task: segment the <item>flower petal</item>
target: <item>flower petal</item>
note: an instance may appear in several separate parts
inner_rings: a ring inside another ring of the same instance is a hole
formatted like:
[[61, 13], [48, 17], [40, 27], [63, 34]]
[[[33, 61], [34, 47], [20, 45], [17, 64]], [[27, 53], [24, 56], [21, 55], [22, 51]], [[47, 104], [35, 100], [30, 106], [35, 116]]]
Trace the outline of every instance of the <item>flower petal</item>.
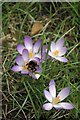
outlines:
[[55, 84], [55, 81], [53, 79], [49, 82], [49, 86]]
[[42, 62], [45, 62], [46, 58], [47, 60], [46, 56], [46, 52], [42, 54]]
[[56, 57], [54, 58], [62, 62], [68, 62], [68, 59], [64, 57]]
[[41, 66], [37, 67], [36, 68], [35, 74], [36, 73], [37, 73], [41, 74], [42, 70]]
[[67, 87], [67, 88], [62, 89], [57, 96], [60, 96], [60, 101], [64, 100], [69, 94], [70, 90], [71, 89]]
[[29, 77], [30, 76], [35, 79], [37, 79], [35, 75], [35, 74], [30, 71], [29, 73]]
[[51, 48], [51, 52], [54, 52], [52, 51], [56, 50], [56, 45], [53, 40], [51, 43], [50, 50]]
[[37, 73], [35, 73], [36, 80], [37, 78], [38, 80], [41, 75]]
[[46, 58], [46, 55], [48, 46], [46, 45], [44, 45], [42, 51], [42, 62], [44, 62]]
[[23, 56], [17, 56], [16, 58], [16, 62], [17, 64], [22, 66], [23, 64], [24, 66], [24, 61], [22, 57]]
[[56, 109], [62, 109], [62, 105], [61, 107], [60, 103], [57, 104], [52, 106]]
[[43, 105], [43, 107], [44, 109], [49, 111], [50, 110], [54, 107], [53, 106], [51, 103], [47, 103]]
[[29, 53], [27, 49], [24, 49], [22, 52], [22, 56], [24, 61], [28, 61], [29, 57]]
[[64, 43], [64, 38], [61, 38], [56, 42], [56, 46], [59, 50], [59, 48], [63, 47]]
[[59, 56], [60, 56], [64, 55], [67, 51], [67, 48], [66, 47], [62, 47], [60, 51], [59, 52]]
[[48, 52], [47, 51], [48, 46], [46, 45], [44, 45], [43, 48], [42, 53]]
[[40, 59], [41, 59], [41, 53], [38, 53], [33, 56], [36, 57]]
[[53, 57], [52, 52], [50, 50], [48, 53], [49, 56]]
[[22, 70], [21, 73], [24, 74], [28, 74], [30, 72], [27, 70]]
[[18, 72], [22, 70], [22, 68], [23, 67], [19, 66], [16, 65], [12, 67], [12, 71], [17, 72]]
[[56, 89], [54, 80], [51, 80], [49, 84], [49, 89], [50, 93], [54, 99], [56, 96]]
[[32, 61], [36, 63], [36, 64], [40, 64], [40, 59], [37, 57], [31, 59], [28, 61]]
[[69, 110], [74, 108], [74, 106], [69, 103], [65, 102], [61, 102], [63, 103], [58, 103], [63, 107], [61, 108]]
[[50, 93], [46, 90], [44, 90], [44, 94], [46, 98], [49, 102], [52, 102], [52, 97]]
[[33, 49], [33, 53], [38, 53], [39, 49], [41, 45], [41, 42], [43, 41], [39, 40], [34, 44]]
[[26, 49], [30, 50], [28, 51], [32, 50], [32, 40], [30, 36], [26, 36], [24, 39], [24, 42]]
[[25, 48], [22, 44], [18, 44], [16, 48], [19, 53], [22, 54], [23, 49], [25, 49]]

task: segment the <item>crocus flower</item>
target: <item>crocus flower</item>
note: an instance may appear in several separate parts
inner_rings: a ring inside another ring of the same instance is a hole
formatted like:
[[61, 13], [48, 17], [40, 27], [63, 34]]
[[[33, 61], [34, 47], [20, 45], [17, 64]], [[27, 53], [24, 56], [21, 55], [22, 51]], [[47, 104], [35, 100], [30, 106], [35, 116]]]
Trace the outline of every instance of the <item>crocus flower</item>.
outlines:
[[63, 47], [64, 43], [64, 39], [62, 38], [60, 39], [55, 43], [53, 40], [51, 43], [50, 50], [48, 54], [50, 56], [54, 59], [58, 60], [62, 62], [67, 62], [68, 60], [64, 57], [62, 56], [66, 53], [67, 49], [66, 47]]
[[69, 95], [70, 89], [69, 87], [68, 89], [68, 87], [61, 90], [57, 96], [56, 95], [56, 89], [54, 80], [51, 80], [49, 84], [49, 92], [46, 90], [44, 90], [44, 94], [46, 98], [49, 102], [44, 104], [43, 107], [45, 110], [50, 110], [54, 107], [56, 109], [65, 109], [69, 110], [74, 108], [73, 105], [72, 105], [68, 102], [61, 102]]
[[[33, 45], [32, 40], [30, 36], [27, 36], [24, 38], [24, 45], [20, 44], [17, 45], [17, 48], [16, 48], [19, 53], [22, 54], [22, 52], [24, 49], [27, 49], [29, 53], [29, 59], [31, 59], [37, 57], [41, 59], [41, 53], [39, 51], [40, 50], [40, 46], [41, 46], [41, 40], [39, 40]], [[25, 45], [25, 46], [24, 46]]]
[[28, 74], [34, 78], [37, 79], [40, 77], [41, 69], [40, 63], [40, 59], [36, 57], [31, 59], [29, 59], [29, 53], [27, 49], [25, 49], [22, 51], [22, 55], [20, 55], [16, 57], [16, 61], [17, 65], [13, 66], [12, 69], [14, 72], [21, 72], [23, 74]]

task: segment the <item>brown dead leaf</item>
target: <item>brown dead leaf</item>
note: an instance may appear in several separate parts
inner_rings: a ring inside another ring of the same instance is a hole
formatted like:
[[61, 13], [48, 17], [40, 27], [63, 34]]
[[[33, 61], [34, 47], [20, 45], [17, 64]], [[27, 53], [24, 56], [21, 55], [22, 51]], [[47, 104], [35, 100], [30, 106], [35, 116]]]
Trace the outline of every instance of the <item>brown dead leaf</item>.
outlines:
[[39, 33], [39, 31], [43, 28], [43, 24], [39, 22], [35, 22], [32, 27], [31, 30], [31, 35], [35, 35], [35, 34]]

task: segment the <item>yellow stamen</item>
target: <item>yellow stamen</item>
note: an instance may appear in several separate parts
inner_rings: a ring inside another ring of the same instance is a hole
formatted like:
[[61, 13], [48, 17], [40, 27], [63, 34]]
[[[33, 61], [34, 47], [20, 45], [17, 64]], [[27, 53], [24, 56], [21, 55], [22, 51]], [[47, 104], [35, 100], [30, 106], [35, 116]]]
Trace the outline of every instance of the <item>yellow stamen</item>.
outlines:
[[23, 71], [24, 70], [28, 69], [28, 62], [26, 61], [23, 67]]
[[30, 50], [29, 54], [29, 58], [32, 58], [33, 56], [32, 50]]
[[53, 103], [54, 105], [60, 102], [60, 96], [56, 97], [53, 101]]
[[28, 65], [24, 65], [23, 68], [25, 71], [28, 67]]
[[56, 57], [59, 53], [59, 51], [57, 50], [51, 54], [54, 54], [52, 55]]

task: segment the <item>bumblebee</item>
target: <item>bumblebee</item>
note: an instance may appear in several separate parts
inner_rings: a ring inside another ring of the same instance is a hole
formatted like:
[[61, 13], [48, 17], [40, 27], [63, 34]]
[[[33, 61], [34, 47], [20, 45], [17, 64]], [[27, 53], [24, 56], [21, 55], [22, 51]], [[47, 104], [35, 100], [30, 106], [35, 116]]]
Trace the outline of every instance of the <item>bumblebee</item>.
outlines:
[[30, 61], [28, 64], [28, 70], [32, 70], [30, 71], [34, 72], [38, 69], [35, 67], [39, 67], [39, 66], [36, 61]]

